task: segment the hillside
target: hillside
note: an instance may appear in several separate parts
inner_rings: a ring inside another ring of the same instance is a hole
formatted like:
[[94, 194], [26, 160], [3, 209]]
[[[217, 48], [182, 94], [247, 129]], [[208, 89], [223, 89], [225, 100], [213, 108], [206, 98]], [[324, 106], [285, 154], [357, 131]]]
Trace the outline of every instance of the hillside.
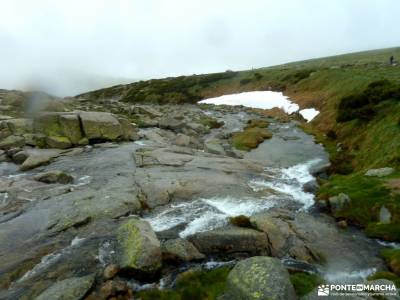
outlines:
[[[244, 91], [263, 90], [271, 90], [282, 91], [303, 108], [312, 107], [317, 108], [321, 113], [312, 123], [302, 125], [305, 130], [314, 134], [329, 152], [332, 163], [330, 178], [321, 189], [320, 198], [326, 199], [343, 191], [347, 191], [352, 199], [351, 205], [337, 214], [337, 218], [343, 218], [353, 224], [367, 228], [370, 235], [390, 240], [400, 240], [400, 220], [399, 197], [400, 175], [399, 170], [386, 179], [366, 178], [363, 173], [372, 168], [392, 167], [398, 170], [400, 162], [400, 65], [389, 66], [389, 58], [392, 54], [396, 59], [400, 59], [400, 48], [390, 48], [315, 59], [253, 70], [177, 77], [136, 82], [128, 85], [120, 85], [79, 95], [76, 97], [90, 99], [95, 103], [99, 100], [112, 98], [131, 103], [195, 103], [203, 98]], [[389, 207], [393, 221], [389, 224], [379, 224], [378, 219], [379, 208], [383, 205]], [[368, 87], [372, 82], [374, 87]]]

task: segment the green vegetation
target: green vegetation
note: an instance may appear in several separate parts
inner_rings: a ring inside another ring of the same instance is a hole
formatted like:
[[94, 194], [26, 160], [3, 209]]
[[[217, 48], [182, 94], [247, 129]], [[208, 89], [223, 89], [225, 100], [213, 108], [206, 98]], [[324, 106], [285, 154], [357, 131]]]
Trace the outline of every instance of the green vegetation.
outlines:
[[269, 124], [266, 120], [260, 119], [250, 119], [247, 123], [247, 124], [245, 128], [246, 129], [258, 127], [259, 128], [266, 128]]
[[290, 275], [290, 279], [298, 296], [301, 297], [311, 292], [314, 288], [322, 283], [322, 279], [317, 275], [313, 274], [301, 273], [295, 273]]
[[252, 226], [251, 222], [250, 221], [249, 217], [242, 215], [238, 215], [240, 216], [230, 217], [229, 219], [230, 223], [236, 226], [241, 227], [251, 228]]
[[285, 76], [283, 77], [283, 81], [284, 81], [292, 85], [297, 83], [304, 79], [308, 78], [315, 70], [311, 69], [304, 69], [302, 70], [296, 70], [291, 72]]
[[255, 148], [266, 139], [272, 138], [272, 134], [265, 128], [269, 125], [266, 120], [258, 119], [251, 119], [246, 126], [243, 131], [234, 133], [232, 137], [232, 145], [237, 149], [241, 150], [248, 151]]
[[354, 119], [371, 120], [375, 115], [380, 103], [389, 100], [400, 101], [400, 85], [397, 85], [387, 80], [380, 80], [370, 83], [368, 86], [363, 92], [342, 98], [338, 107], [338, 112], [337, 121], [342, 122], [349, 121]]
[[226, 279], [230, 270], [229, 268], [220, 268], [209, 271], [188, 271], [180, 275], [177, 280], [175, 290], [158, 290], [142, 291], [137, 294], [138, 298], [145, 300], [184, 300], [188, 299], [195, 300], [210, 300], [215, 299], [223, 293], [225, 286]]
[[382, 251], [382, 255], [384, 258], [390, 269], [398, 276], [400, 276], [400, 249], [387, 249]]
[[183, 76], [178, 77], [135, 82], [127, 85], [120, 85], [91, 92], [79, 95], [76, 97], [88, 97], [92, 99], [96, 99], [117, 97], [123, 99], [121, 101], [139, 103], [152, 103], [163, 104], [170, 103], [174, 104], [195, 103], [202, 99], [200, 91], [211, 86], [214, 83], [234, 78], [237, 74], [237, 72], [228, 71], [226, 72], [203, 75]]
[[268, 139], [272, 137], [272, 135], [268, 130], [264, 128], [255, 127], [253, 128], [248, 128], [241, 132], [234, 133], [232, 137], [232, 145], [237, 149], [241, 150], [248, 151], [255, 148], [266, 139]]
[[[368, 177], [363, 174], [356, 173], [345, 176], [341, 175], [335, 175], [331, 176], [330, 180], [323, 185], [319, 192], [319, 198], [323, 199], [327, 199], [331, 196], [341, 193], [345, 193], [350, 197], [351, 201], [347, 206], [335, 213], [335, 218], [346, 219], [349, 223], [366, 228], [366, 232], [369, 236], [379, 238], [386, 240], [400, 240], [400, 195], [392, 194], [389, 188], [385, 185], [387, 178], [382, 178]], [[392, 216], [391, 224], [383, 224], [379, 223], [379, 211], [383, 205], [391, 212]], [[389, 177], [398, 177], [397, 173]]]
[[386, 279], [391, 281], [394, 282], [397, 288], [400, 288], [400, 277], [399, 277], [395, 274], [391, 272], [380, 271], [382, 272], [377, 272], [374, 274], [368, 277], [369, 282], [370, 281], [380, 279]]

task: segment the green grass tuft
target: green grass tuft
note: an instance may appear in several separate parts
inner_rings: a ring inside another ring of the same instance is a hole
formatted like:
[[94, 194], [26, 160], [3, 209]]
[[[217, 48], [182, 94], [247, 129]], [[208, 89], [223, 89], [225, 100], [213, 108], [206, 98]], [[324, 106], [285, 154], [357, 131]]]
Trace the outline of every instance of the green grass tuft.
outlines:
[[322, 279], [317, 275], [313, 274], [301, 273], [295, 273], [290, 275], [290, 279], [298, 296], [301, 297], [311, 292], [314, 288], [322, 283]]
[[184, 300], [188, 299], [195, 300], [210, 300], [217, 299], [224, 291], [226, 279], [230, 270], [229, 268], [220, 268], [209, 271], [188, 271], [180, 275], [177, 280], [175, 290], [153, 290], [138, 292], [137, 297], [143, 300]]

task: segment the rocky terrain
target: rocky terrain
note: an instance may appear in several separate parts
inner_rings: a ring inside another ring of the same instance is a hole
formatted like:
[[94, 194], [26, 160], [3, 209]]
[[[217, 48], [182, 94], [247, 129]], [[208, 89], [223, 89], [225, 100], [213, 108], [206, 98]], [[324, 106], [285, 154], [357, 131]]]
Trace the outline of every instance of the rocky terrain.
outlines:
[[[329, 162], [323, 147], [302, 131], [296, 118], [280, 117], [270, 112], [238, 107], [186, 104], [176, 105], [134, 105], [111, 98], [93, 101], [84, 97], [57, 99], [44, 94], [1, 91], [0, 124], [0, 299], [155, 299], [163, 295], [159, 288], [169, 291], [180, 285], [183, 277], [224, 268], [232, 269], [227, 277], [222, 299], [296, 299], [300, 294], [293, 286], [293, 275], [316, 276], [326, 282], [364, 280], [374, 272], [388, 270], [379, 255], [380, 245], [358, 231], [318, 211], [338, 210], [349, 201], [345, 196], [333, 198], [314, 207], [314, 194], [318, 188], [317, 178], [325, 178]], [[249, 129], [255, 138], [247, 141]]]

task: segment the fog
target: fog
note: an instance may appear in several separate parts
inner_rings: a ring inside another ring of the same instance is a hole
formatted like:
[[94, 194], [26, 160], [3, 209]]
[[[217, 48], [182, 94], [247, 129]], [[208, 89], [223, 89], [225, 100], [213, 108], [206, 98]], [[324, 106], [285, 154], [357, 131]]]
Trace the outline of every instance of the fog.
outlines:
[[257, 68], [298, 60], [363, 50], [396, 46], [400, 45], [399, 25], [400, 0], [336, 0], [332, 1], [310, 0], [250, 0], [246, 1], [224, 0], [181, 1], [177, 0], [57, 0], [0, 0], [0, 88], [13, 89], [40, 89], [61, 96], [73, 95], [85, 91], [115, 84], [130, 82], [136, 80], [188, 74]]

